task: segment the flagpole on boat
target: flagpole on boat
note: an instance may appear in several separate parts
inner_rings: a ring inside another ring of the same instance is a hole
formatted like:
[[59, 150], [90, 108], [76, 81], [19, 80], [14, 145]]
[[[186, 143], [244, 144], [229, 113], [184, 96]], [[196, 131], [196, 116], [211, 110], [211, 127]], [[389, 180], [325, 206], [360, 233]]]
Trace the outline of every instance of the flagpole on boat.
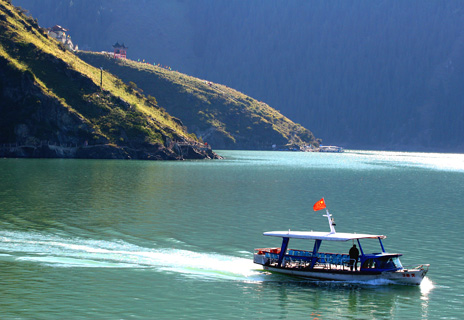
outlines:
[[332, 233], [336, 233], [334, 219], [333, 221], [332, 216], [329, 212], [327, 208], [325, 208], [326, 212], [326, 215], [323, 216], [325, 216], [329, 219], [328, 220], [331, 232], [330, 230], [331, 235]]
[[317, 202], [313, 205], [313, 210], [316, 211], [324, 209], [326, 210], [326, 215], [322, 215], [325, 216], [329, 219], [328, 220], [329, 224], [331, 232], [330, 232], [331, 234], [336, 233], [334, 219], [332, 219], [332, 215], [329, 212], [326, 206], [326, 204], [324, 198], [323, 198]]

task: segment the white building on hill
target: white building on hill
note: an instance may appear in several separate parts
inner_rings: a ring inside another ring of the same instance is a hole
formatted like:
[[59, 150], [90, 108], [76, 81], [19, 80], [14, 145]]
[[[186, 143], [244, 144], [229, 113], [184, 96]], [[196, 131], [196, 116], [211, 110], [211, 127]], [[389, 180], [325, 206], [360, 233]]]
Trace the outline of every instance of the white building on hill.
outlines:
[[66, 32], [69, 30], [57, 25], [54, 26], [48, 29], [48, 35], [53, 38], [57, 40], [65, 45], [66, 49], [73, 51], [78, 50], [78, 46], [73, 44], [69, 35], [66, 35]]

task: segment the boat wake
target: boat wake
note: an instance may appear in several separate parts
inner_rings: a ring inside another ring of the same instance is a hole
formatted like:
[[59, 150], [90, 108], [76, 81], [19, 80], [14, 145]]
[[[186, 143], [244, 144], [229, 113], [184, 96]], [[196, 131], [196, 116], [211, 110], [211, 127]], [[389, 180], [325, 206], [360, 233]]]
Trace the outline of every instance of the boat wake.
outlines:
[[121, 240], [111, 241], [76, 238], [68, 238], [38, 233], [0, 231], [0, 260], [12, 260], [37, 263], [53, 267], [73, 268], [77, 267], [84, 268], [119, 268], [150, 269], [161, 272], [181, 273], [187, 276], [216, 279], [227, 279], [243, 281], [258, 282], [264, 281], [264, 276], [250, 258], [237, 257], [213, 253], [205, 253], [188, 250], [169, 248], [148, 248], [135, 245]]

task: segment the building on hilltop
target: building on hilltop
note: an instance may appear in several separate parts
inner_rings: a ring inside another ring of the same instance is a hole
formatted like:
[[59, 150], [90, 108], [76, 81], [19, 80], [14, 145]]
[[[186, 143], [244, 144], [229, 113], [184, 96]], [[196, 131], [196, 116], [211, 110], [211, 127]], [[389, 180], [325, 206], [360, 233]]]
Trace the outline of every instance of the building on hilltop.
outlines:
[[114, 58], [117, 59], [126, 59], [126, 52], [128, 48], [123, 44], [125, 43], [119, 44], [117, 41], [116, 44], [113, 45], [114, 51]]
[[73, 44], [69, 35], [65, 35], [69, 30], [62, 27], [58, 25], [56, 25], [48, 29], [48, 35], [53, 38], [57, 40], [65, 45], [66, 49], [73, 51], [78, 50], [78, 46]]
[[66, 38], [66, 32], [70, 31], [58, 25], [56, 25], [48, 29], [48, 31], [49, 35], [56, 39], [60, 38]]

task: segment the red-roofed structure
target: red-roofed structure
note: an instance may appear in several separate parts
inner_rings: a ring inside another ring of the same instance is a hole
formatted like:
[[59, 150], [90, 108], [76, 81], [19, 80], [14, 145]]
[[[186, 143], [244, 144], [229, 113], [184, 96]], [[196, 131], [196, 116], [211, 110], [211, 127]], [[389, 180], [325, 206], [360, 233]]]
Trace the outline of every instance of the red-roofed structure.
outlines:
[[121, 59], [126, 59], [126, 52], [128, 48], [123, 44], [125, 43], [119, 44], [117, 41], [116, 44], [113, 45], [114, 51], [114, 58]]

